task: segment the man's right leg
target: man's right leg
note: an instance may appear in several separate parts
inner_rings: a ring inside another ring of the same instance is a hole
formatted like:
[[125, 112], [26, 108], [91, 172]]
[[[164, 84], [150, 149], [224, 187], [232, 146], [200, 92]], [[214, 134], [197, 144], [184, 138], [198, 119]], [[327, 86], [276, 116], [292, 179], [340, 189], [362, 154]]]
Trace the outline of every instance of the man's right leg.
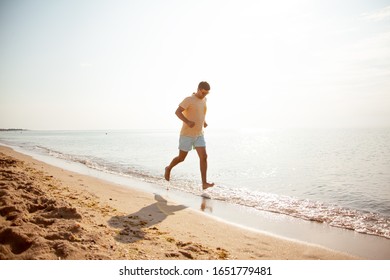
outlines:
[[179, 155], [172, 160], [170, 164], [170, 165], [165, 168], [165, 172], [164, 176], [167, 181], [171, 180], [170, 179], [170, 173], [173, 167], [174, 167], [178, 164], [184, 161], [188, 153], [188, 152], [180, 150], [179, 151]]

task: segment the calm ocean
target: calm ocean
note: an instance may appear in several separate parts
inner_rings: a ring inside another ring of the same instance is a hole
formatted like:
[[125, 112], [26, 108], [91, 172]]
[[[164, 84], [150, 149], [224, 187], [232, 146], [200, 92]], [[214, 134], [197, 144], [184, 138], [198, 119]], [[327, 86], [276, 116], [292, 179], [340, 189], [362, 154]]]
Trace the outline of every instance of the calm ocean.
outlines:
[[[316, 221], [359, 232], [390, 238], [390, 129], [378, 129], [278, 130], [256, 131], [243, 130], [239, 131], [215, 131], [208, 129], [206, 137], [209, 160], [208, 179], [217, 185], [208, 191], [212, 198], [265, 211], [284, 214], [306, 220]], [[16, 131], [0, 132], [0, 142], [12, 146], [16, 146], [35, 154], [43, 154], [73, 162], [81, 163], [91, 168], [156, 184], [165, 189], [168, 184], [163, 178], [164, 168], [178, 152], [178, 131], [146, 130], [120, 131]], [[169, 187], [186, 193], [201, 194], [199, 165], [197, 154], [193, 150], [184, 162], [172, 171]]]

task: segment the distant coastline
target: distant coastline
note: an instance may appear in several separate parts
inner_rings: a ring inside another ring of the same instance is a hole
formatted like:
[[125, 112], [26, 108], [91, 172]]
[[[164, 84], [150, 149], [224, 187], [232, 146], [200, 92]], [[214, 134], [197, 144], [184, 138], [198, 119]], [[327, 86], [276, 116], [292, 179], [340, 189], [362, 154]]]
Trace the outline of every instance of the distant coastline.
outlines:
[[0, 128], [0, 131], [27, 131], [27, 129], [12, 128], [6, 129]]

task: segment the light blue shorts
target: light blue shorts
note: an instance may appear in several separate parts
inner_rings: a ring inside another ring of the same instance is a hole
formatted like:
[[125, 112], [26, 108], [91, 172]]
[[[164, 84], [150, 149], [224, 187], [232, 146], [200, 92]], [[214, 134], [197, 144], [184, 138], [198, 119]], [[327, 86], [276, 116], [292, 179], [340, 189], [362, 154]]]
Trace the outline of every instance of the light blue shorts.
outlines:
[[202, 147], [206, 147], [206, 144], [204, 136], [193, 137], [185, 136], [181, 135], [179, 141], [179, 149], [183, 151], [188, 152], [192, 150], [193, 148]]

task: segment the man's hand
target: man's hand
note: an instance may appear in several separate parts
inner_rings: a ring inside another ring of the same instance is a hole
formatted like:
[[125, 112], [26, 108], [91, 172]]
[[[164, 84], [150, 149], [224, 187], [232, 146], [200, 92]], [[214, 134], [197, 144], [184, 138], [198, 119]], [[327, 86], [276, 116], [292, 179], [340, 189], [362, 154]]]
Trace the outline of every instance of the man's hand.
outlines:
[[193, 128], [195, 126], [195, 122], [188, 120], [183, 114], [183, 112], [185, 109], [179, 106], [176, 111], [175, 113], [180, 120], [181, 120], [191, 128]]
[[187, 121], [186, 124], [191, 128], [193, 128], [195, 126], [195, 122], [191, 121]]

